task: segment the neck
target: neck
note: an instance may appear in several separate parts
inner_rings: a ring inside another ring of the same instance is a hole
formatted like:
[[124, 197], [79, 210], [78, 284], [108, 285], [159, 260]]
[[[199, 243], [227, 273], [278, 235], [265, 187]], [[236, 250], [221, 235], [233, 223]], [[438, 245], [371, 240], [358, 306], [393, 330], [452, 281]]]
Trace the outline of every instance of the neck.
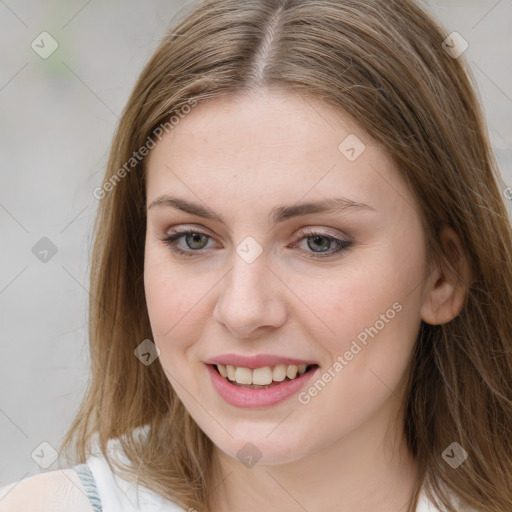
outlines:
[[246, 466], [215, 447], [212, 471], [215, 476], [216, 488], [211, 498], [214, 503], [212, 510], [223, 512], [242, 510], [246, 512], [276, 511], [283, 512], [318, 512], [328, 510], [340, 512], [366, 511], [394, 512], [398, 510], [407, 511], [417, 485], [419, 467], [406, 446], [402, 425], [398, 419], [392, 429], [388, 422], [389, 416], [382, 415], [319, 450], [315, 450], [301, 459], [283, 464]]

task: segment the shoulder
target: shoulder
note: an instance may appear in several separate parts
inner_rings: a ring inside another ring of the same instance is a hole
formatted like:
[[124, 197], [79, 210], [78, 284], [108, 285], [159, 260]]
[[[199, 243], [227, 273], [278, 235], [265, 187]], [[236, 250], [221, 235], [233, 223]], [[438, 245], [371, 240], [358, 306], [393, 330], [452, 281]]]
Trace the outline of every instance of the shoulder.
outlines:
[[92, 507], [86, 495], [85, 491], [77, 474], [73, 469], [62, 469], [39, 474], [0, 488], [0, 512], [23, 512], [27, 510], [37, 510], [41, 512], [67, 512], [71, 509], [75, 512], [92, 512]]

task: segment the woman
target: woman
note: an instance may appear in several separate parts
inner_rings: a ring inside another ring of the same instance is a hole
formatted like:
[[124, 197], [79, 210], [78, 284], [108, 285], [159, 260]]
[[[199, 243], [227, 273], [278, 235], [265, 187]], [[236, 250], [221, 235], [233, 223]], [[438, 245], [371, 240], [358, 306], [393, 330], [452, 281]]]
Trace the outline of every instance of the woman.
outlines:
[[412, 1], [295, 0], [217, 0], [199, 3], [165, 38], [142, 73], [127, 104], [114, 139], [104, 184], [93, 192], [100, 201], [91, 276], [90, 333], [93, 378], [87, 396], [61, 448], [74, 454], [70, 468], [35, 476], [15, 486], [1, 504], [7, 512], [37, 502], [39, 510], [179, 510], [252, 512], [257, 510], [504, 511], [512, 508], [511, 381], [512, 233], [482, 115], [455, 40]]

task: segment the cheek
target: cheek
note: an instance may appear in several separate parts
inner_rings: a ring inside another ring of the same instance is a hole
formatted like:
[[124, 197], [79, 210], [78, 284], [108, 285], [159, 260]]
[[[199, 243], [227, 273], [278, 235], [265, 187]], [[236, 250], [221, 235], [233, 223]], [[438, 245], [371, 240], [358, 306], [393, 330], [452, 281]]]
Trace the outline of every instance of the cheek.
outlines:
[[[393, 394], [398, 396], [401, 382], [409, 366], [411, 355], [420, 325], [419, 306], [419, 290], [411, 291], [417, 283], [421, 259], [407, 265], [400, 264], [392, 252], [382, 252], [373, 266], [366, 260], [359, 269], [356, 265], [329, 283], [322, 293], [313, 294], [308, 300], [317, 305], [315, 312], [334, 332], [323, 338], [317, 335], [317, 342], [321, 342], [329, 354], [329, 358], [317, 379], [298, 397], [301, 404], [305, 405], [309, 417], [314, 418], [315, 424], [329, 425], [323, 442], [328, 443], [343, 433], [348, 433], [369, 418], [389, 400], [393, 403]], [[314, 322], [319, 326], [316, 318], [309, 323], [310, 333]]]
[[321, 287], [303, 279], [298, 295], [307, 297], [307, 303], [312, 305], [313, 315], [307, 315], [308, 329], [317, 340], [322, 339], [331, 361], [335, 361], [340, 355], [354, 371], [354, 378], [374, 367], [395, 382], [407, 365], [420, 325], [420, 281], [423, 270], [421, 250], [409, 252], [406, 257], [400, 256], [400, 248], [382, 247], [380, 251], [373, 248], [366, 257], [362, 256], [344, 269], [333, 273], [329, 281], [323, 279]]
[[200, 289], [204, 287], [204, 282], [197, 282], [178, 265], [172, 265], [169, 257], [162, 248], [146, 246], [144, 269], [144, 283], [147, 308], [153, 335], [154, 341], [161, 351], [160, 359], [164, 364], [169, 358], [170, 353], [177, 354], [187, 348], [187, 340], [194, 339], [194, 332], [200, 323], [196, 321], [196, 315], [200, 314], [202, 305], [199, 299], [203, 294]]

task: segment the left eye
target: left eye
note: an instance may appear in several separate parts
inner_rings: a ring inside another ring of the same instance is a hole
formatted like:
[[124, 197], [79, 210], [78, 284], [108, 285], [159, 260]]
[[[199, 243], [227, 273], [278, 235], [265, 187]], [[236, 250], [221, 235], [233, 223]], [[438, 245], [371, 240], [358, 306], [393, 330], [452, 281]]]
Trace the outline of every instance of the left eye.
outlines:
[[[192, 256], [200, 256], [202, 251], [206, 246], [208, 241], [211, 237], [201, 232], [190, 229], [180, 231], [161, 239], [164, 243], [170, 247], [173, 252], [189, 257]], [[334, 237], [323, 233], [312, 232], [303, 233], [299, 240], [293, 243], [291, 247], [295, 247], [297, 243], [303, 240], [307, 240], [307, 247], [312, 250], [313, 257], [320, 258], [332, 255], [347, 249], [352, 245], [352, 242]], [[181, 238], [185, 239], [187, 249], [185, 249], [177, 243]], [[333, 243], [335, 246], [335, 250], [329, 249]], [[327, 252], [326, 256], [320, 255]], [[320, 249], [318, 252], [316, 248]]]

